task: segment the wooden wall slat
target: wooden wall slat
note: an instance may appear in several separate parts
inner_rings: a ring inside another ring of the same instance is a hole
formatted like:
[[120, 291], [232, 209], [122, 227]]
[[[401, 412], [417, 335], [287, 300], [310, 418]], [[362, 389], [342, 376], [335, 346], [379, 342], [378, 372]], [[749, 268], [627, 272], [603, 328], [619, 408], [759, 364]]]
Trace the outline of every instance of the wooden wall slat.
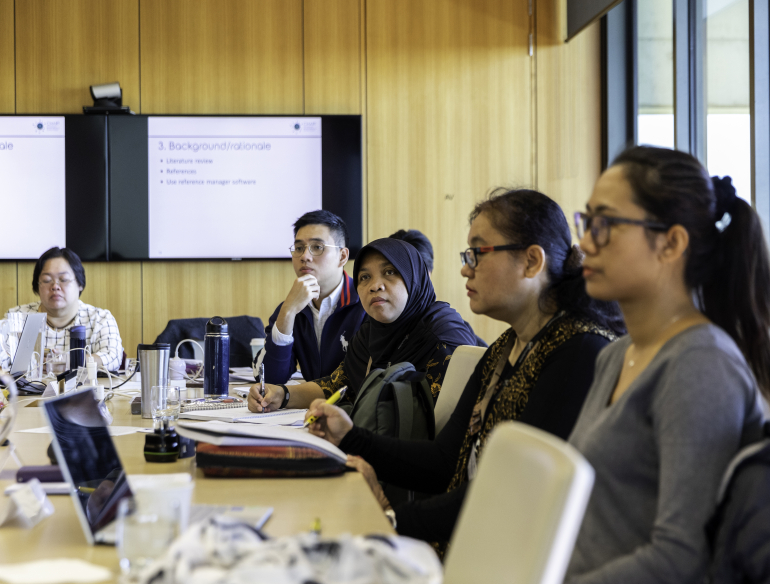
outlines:
[[[86, 286], [81, 296], [82, 302], [111, 311], [118, 324], [124, 349], [129, 357], [136, 357], [136, 346], [142, 342], [142, 325], [141, 264], [137, 262], [88, 262], [83, 265], [86, 273]], [[35, 264], [30, 262], [19, 262], [19, 304], [38, 301], [39, 297], [35, 295], [31, 288], [32, 276]]]
[[598, 22], [582, 32], [567, 44], [563, 42], [564, 13], [559, 6], [559, 0], [537, 0], [537, 77], [537, 187], [560, 204], [572, 226], [572, 213], [583, 210], [601, 170], [601, 83], [600, 26]]
[[123, 104], [129, 106], [135, 111], [139, 111], [139, 43], [138, 0], [24, 0], [16, 3], [17, 113], [82, 113], [82, 107], [93, 105], [88, 86], [119, 81], [123, 90]]
[[18, 300], [17, 304], [20, 305], [38, 301], [39, 299], [34, 293], [32, 289], [32, 279], [35, 263], [33, 262], [26, 261], [17, 263], [18, 269], [17, 276], [18, 274], [17, 282], [18, 288], [17, 292], [18, 296]]
[[14, 0], [0, 0], [0, 113], [15, 113], [15, 102], [16, 98], [15, 75], [14, 28]]
[[4, 316], [8, 309], [17, 305], [17, 266], [15, 262], [0, 262], [0, 319], [4, 318]]
[[493, 341], [507, 326], [470, 313], [457, 253], [467, 246], [468, 216], [474, 204], [494, 185], [531, 185], [531, 74], [528, 50], [529, 22], [527, 0], [480, 0], [475, 2], [394, 0], [371, 0], [367, 5], [367, 91], [369, 226], [370, 239], [386, 236], [400, 228], [420, 228], [432, 241], [436, 257], [433, 278], [438, 297], [454, 306], [484, 339]]
[[[296, 277], [289, 261], [271, 261], [255, 262], [244, 261], [240, 262], [148, 262], [143, 265], [144, 341], [151, 343], [162, 332], [169, 320], [181, 318], [248, 315], [260, 317], [266, 326], [269, 316], [284, 299]], [[292, 235], [288, 232], [287, 241]]]
[[300, 0], [141, 0], [142, 113], [230, 114], [235, 113], [303, 113], [302, 37], [302, 4]]
[[305, 91], [305, 114], [360, 114], [362, 110], [361, 103], [361, 27], [360, 0], [304, 0], [304, 69]]

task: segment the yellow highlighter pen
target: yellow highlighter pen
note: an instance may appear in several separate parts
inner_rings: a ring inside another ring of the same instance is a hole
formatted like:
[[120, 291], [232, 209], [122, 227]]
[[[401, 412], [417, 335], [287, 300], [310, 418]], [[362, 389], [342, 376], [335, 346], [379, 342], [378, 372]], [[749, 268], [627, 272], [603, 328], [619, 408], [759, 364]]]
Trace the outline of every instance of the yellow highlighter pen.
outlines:
[[[326, 403], [332, 405], [339, 401], [345, 393], [347, 389], [347, 385], [336, 392], [328, 399], [327, 399]], [[318, 418], [314, 416], [310, 416], [306, 421], [303, 426], [303, 428], [307, 428], [311, 424], [317, 421]]]

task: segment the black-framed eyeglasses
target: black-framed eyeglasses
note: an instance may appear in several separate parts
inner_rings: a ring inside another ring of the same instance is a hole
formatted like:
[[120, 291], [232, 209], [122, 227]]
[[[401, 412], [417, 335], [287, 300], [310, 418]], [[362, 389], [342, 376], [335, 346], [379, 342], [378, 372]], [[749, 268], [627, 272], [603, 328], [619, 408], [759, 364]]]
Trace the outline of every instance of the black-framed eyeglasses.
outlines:
[[307, 246], [303, 244], [296, 245], [292, 245], [289, 249], [291, 253], [294, 257], [299, 257], [303, 255], [308, 247], [310, 251], [311, 255], [316, 256], [322, 255], [326, 247], [335, 248], [339, 248], [340, 246], [333, 245], [321, 243], [314, 243]]
[[529, 245], [513, 244], [506, 244], [508, 245], [492, 246], [471, 247], [460, 253], [462, 266], [468, 265], [471, 268], [475, 268], [478, 264], [478, 256], [487, 253], [494, 251], [515, 250], [521, 250], [526, 249]]
[[600, 215], [595, 215], [579, 212], [574, 213], [574, 220], [578, 238], [582, 239], [586, 232], [590, 232], [594, 244], [598, 247], [606, 246], [609, 242], [610, 234], [610, 229], [613, 225], [620, 224], [627, 224], [640, 226], [655, 231], [666, 231], [671, 227], [659, 222], [658, 222]]

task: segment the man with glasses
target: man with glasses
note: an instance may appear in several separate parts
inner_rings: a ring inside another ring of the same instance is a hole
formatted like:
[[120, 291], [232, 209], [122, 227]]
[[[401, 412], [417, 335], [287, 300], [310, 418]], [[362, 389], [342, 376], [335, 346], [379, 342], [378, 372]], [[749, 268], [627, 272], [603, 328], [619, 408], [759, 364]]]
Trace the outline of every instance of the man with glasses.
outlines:
[[47, 316], [43, 337], [43, 346], [46, 351], [46, 362], [52, 362], [57, 354], [65, 356], [70, 347], [70, 330], [78, 325], [85, 328], [86, 343], [96, 363], [112, 371], [119, 369], [123, 359], [123, 347], [117, 323], [110, 311], [89, 305], [79, 299], [86, 284], [85, 271], [78, 255], [67, 248], [53, 247], [45, 252], [36, 262], [33, 272], [32, 284], [33, 292], [40, 297], [39, 301], [15, 307], [9, 310], [7, 314], [44, 312]]
[[317, 379], [330, 375], [344, 360], [348, 345], [358, 330], [365, 315], [360, 303], [354, 282], [343, 270], [349, 258], [347, 229], [342, 219], [331, 212], [319, 210], [304, 214], [294, 224], [294, 244], [290, 247], [293, 267], [297, 276], [285, 300], [271, 316], [267, 327], [265, 349], [255, 359], [255, 370], [259, 371], [260, 361], [265, 366], [265, 383], [284, 384], [296, 371], [298, 366], [304, 379]]

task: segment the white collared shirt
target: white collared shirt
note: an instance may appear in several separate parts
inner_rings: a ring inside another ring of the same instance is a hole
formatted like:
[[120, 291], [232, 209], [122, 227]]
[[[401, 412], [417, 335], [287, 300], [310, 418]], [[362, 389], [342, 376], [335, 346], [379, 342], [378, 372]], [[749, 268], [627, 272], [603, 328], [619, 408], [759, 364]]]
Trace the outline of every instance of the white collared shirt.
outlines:
[[[344, 273], [339, 284], [332, 292], [332, 293], [321, 301], [320, 308], [316, 308], [313, 302], [309, 304], [313, 317], [313, 323], [319, 350], [321, 349], [321, 340], [323, 328], [328, 319], [334, 311], [340, 299], [345, 278]], [[271, 334], [273, 342], [279, 346], [285, 346], [293, 343], [293, 330], [287, 335], [278, 330], [278, 326], [273, 326]]]

